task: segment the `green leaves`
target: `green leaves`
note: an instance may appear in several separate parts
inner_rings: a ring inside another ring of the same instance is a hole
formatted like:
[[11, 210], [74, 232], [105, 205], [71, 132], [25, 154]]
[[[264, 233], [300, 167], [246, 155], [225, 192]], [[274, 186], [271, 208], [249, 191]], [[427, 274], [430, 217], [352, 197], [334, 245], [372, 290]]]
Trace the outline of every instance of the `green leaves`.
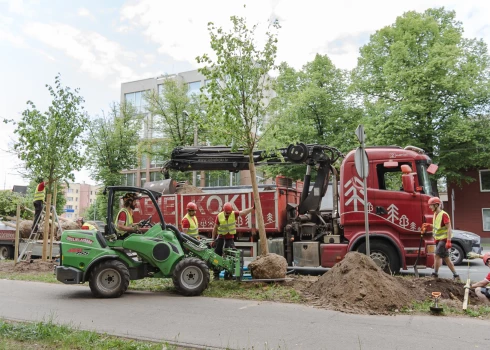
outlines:
[[80, 152], [85, 142], [82, 135], [88, 124], [88, 120], [83, 110], [84, 99], [79, 95], [78, 89], [72, 90], [68, 87], [62, 86], [59, 73], [55, 79], [55, 86], [46, 85], [52, 98], [51, 104], [45, 112], [39, 111], [32, 101], [27, 101], [28, 108], [22, 114], [22, 119], [17, 123], [5, 119], [4, 122], [16, 124], [16, 128], [14, 132], [18, 138], [12, 148], [20, 160], [24, 161], [30, 177], [43, 177], [51, 181], [62, 181], [66, 179], [74, 180], [73, 170], [81, 170], [84, 159]]
[[92, 177], [98, 182], [102, 183], [106, 186], [117, 185], [121, 184], [121, 171], [124, 169], [133, 169], [137, 164], [137, 148], [141, 126], [142, 116], [137, 114], [134, 108], [129, 104], [123, 104], [121, 105], [113, 104], [107, 116], [103, 116], [96, 119], [90, 124], [87, 145], [87, 166], [90, 168]]
[[441, 9], [428, 9], [425, 13], [408, 12], [396, 19], [395, 23], [377, 31], [360, 51], [361, 55], [352, 75], [353, 88], [363, 99], [367, 114], [365, 123], [369, 144], [396, 144], [403, 146], [409, 144], [423, 148], [440, 166], [439, 175], [447, 175], [450, 180], [457, 180], [461, 169], [488, 163], [488, 156], [481, 153], [475, 156], [475, 151], [487, 145], [490, 138], [488, 129], [478, 129], [477, 125], [488, 123], [488, 112], [490, 104], [489, 56], [485, 44], [480, 40], [463, 38], [463, 25], [455, 19], [455, 12]]

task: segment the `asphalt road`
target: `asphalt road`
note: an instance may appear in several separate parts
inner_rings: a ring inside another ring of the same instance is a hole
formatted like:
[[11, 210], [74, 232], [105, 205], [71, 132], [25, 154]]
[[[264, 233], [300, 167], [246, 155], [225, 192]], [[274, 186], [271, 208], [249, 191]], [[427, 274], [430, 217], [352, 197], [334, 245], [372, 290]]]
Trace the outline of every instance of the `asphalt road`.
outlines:
[[490, 340], [490, 322], [477, 319], [428, 316], [380, 316], [354, 315], [291, 304], [196, 297], [184, 297], [167, 293], [129, 292], [117, 299], [93, 299], [88, 287], [6, 280], [0, 280], [0, 317], [14, 320], [37, 321], [48, 321], [115, 335], [157, 341], [167, 341], [185, 346], [226, 349], [364, 349], [411, 349], [459, 349], [486, 348]]
[[[482, 259], [474, 259], [470, 260], [463, 260], [463, 264], [455, 267], [456, 270], [460, 277], [464, 283], [468, 277], [468, 272], [472, 281], [474, 282], [482, 280], [487, 276], [490, 271], [490, 269], [484, 265]], [[442, 265], [439, 271], [439, 277], [444, 278], [453, 278], [453, 274], [446, 265]], [[433, 271], [432, 269], [422, 269], [424, 270], [419, 270], [419, 274], [421, 277], [426, 276], [430, 276]], [[400, 271], [403, 274], [414, 274], [413, 268], [408, 268], [410, 269]], [[468, 262], [469, 264], [469, 270], [468, 267]]]

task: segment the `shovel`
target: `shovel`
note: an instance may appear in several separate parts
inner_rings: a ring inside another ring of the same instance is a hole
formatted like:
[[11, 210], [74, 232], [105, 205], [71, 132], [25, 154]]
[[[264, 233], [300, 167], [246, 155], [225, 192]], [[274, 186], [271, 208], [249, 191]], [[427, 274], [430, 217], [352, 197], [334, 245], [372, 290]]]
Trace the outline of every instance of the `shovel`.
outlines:
[[417, 265], [420, 255], [421, 247], [423, 239], [423, 237], [426, 231], [426, 227], [424, 225], [426, 224], [423, 224], [421, 230], [420, 239], [419, 243], [418, 254], [415, 262], [413, 266], [414, 272], [416, 278], [419, 278], [419, 274], [418, 272]]

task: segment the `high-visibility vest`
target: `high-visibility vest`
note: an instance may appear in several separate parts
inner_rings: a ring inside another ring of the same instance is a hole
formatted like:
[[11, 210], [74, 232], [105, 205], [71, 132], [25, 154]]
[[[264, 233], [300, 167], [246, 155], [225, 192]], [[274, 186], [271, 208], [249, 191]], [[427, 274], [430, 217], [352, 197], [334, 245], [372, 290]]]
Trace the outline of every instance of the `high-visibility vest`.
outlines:
[[36, 192], [35, 192], [33, 201], [37, 201], [40, 200], [44, 202], [45, 198], [45, 186], [44, 186], [42, 191], [39, 190], [39, 188], [41, 184], [38, 184], [36, 188]]
[[219, 226], [218, 227], [218, 234], [221, 235], [227, 235], [225, 234], [235, 235], [236, 233], [236, 226], [235, 213], [233, 212], [229, 215], [228, 220], [226, 220], [224, 212], [220, 212], [218, 215]]
[[86, 223], [84, 223], [81, 228], [84, 230], [97, 230], [93, 225]]
[[126, 220], [124, 226], [130, 226], [133, 224], [133, 220], [132, 216], [129, 211], [125, 208], [122, 208], [118, 213], [118, 214], [116, 217], [115, 222], [116, 232], [121, 235], [124, 235], [128, 233], [128, 232], [118, 229], [118, 219], [119, 215], [121, 212], [125, 212], [126, 214]]
[[447, 234], [448, 230], [446, 226], [445, 225], [441, 227], [442, 219], [443, 215], [448, 213], [442, 210], [437, 214], [434, 214], [433, 223], [433, 230], [434, 236], [436, 240], [440, 240], [447, 239]]
[[185, 219], [187, 219], [189, 223], [190, 227], [187, 230], [187, 234], [193, 236], [199, 235], [198, 234], [198, 222], [196, 217], [195, 216], [191, 216], [187, 213], [182, 220]]

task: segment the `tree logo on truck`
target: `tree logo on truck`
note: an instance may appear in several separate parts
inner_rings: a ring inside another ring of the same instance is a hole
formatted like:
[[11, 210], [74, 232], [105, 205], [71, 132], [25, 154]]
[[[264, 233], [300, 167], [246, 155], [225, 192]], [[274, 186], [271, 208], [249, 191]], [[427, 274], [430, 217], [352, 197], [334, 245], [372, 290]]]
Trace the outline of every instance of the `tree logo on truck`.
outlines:
[[358, 194], [358, 190], [354, 184], [352, 180], [359, 186], [362, 187], [363, 185], [362, 181], [359, 178], [355, 177], [354, 178], [349, 180], [344, 186], [344, 188], [347, 188], [347, 192], [346, 190], [345, 195], [347, 198], [351, 193], [352, 195], [349, 199], [345, 204], [346, 206], [351, 204], [352, 202], [354, 206], [354, 211], [359, 211], [358, 208], [358, 202], [362, 205], [364, 206], [364, 191], [361, 189], [359, 189], [359, 193], [363, 196], [362, 197]]

